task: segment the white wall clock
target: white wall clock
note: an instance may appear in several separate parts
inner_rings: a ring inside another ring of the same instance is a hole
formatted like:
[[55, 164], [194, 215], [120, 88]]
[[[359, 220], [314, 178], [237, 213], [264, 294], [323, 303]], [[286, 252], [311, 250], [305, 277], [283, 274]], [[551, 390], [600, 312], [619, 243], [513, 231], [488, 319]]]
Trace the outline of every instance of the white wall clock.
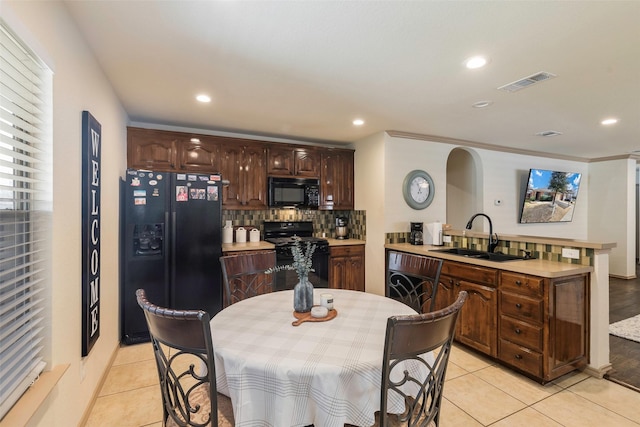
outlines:
[[407, 174], [404, 180], [402, 189], [404, 198], [407, 204], [412, 208], [418, 210], [424, 209], [430, 205], [433, 200], [435, 192], [435, 186], [431, 177], [427, 172], [420, 170], [413, 170]]

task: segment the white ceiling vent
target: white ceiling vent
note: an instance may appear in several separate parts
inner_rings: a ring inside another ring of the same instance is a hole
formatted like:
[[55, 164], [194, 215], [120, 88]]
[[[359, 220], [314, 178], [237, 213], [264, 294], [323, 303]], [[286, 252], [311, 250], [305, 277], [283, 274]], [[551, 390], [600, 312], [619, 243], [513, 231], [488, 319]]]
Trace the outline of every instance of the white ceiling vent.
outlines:
[[514, 92], [525, 88], [537, 83], [556, 77], [557, 76], [553, 74], [548, 72], [540, 72], [519, 80], [497, 88], [500, 90], [504, 90], [508, 92]]
[[536, 136], [549, 137], [562, 135], [562, 133], [560, 132], [555, 131], [551, 130], [547, 130], [549, 131], [545, 131], [539, 132], [535, 134]]

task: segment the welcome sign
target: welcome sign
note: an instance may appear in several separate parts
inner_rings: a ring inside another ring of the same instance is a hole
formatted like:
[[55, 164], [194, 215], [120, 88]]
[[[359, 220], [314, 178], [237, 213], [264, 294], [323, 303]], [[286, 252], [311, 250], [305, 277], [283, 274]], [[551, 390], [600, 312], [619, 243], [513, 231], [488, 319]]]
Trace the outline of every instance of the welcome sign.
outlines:
[[82, 357], [87, 356], [100, 335], [100, 201], [101, 147], [101, 124], [87, 111], [82, 111], [82, 118], [82, 305]]

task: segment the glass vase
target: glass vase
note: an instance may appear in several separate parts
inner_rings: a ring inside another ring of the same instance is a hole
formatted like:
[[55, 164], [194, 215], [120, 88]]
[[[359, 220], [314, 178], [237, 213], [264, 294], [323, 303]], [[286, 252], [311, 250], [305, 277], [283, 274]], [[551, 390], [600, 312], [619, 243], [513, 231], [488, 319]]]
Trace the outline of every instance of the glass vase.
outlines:
[[299, 281], [294, 288], [294, 310], [301, 313], [310, 312], [313, 305], [313, 284], [309, 281], [307, 276], [300, 276]]

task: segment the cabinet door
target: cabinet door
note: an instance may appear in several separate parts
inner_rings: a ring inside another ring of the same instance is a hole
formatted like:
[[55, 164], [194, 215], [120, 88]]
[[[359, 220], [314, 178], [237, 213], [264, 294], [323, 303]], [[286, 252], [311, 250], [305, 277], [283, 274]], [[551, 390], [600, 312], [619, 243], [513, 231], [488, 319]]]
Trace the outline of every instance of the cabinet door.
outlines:
[[198, 172], [220, 173], [219, 156], [219, 144], [203, 137], [188, 137], [181, 141], [179, 159], [179, 169], [183, 171]]
[[228, 185], [223, 186], [222, 193], [222, 201], [223, 207], [229, 209], [242, 208], [242, 201], [241, 197], [243, 189], [241, 180], [242, 160], [243, 147], [239, 145], [229, 144], [223, 144], [220, 148], [221, 171], [222, 179], [229, 181]]
[[497, 347], [496, 343], [497, 339], [497, 303], [495, 295], [495, 288], [493, 288], [462, 280], [456, 281], [456, 292], [464, 290], [468, 292], [468, 297], [460, 312], [458, 321], [456, 337], [457, 340], [490, 356], [495, 357], [497, 353]]
[[155, 130], [135, 128], [127, 128], [127, 162], [128, 168], [172, 172], [176, 171], [177, 163], [177, 156], [179, 141], [179, 135], [175, 133]]
[[322, 209], [351, 210], [354, 206], [354, 195], [353, 197], [354, 183], [353, 152], [351, 151], [328, 150], [321, 154], [320, 203]]
[[263, 144], [247, 144], [244, 149], [243, 154], [243, 170], [241, 176], [244, 191], [243, 206], [246, 209], [267, 209], [266, 148]]
[[338, 158], [338, 166], [334, 171], [336, 175], [335, 181], [337, 185], [336, 191], [337, 199], [334, 204], [334, 209], [346, 210], [350, 210], [354, 208], [354, 159], [353, 152], [341, 152]]
[[320, 175], [319, 171], [320, 169], [320, 155], [317, 151], [310, 149], [296, 149], [294, 153], [295, 165], [295, 175], [301, 177], [318, 178]]
[[267, 171], [268, 175], [286, 176], [290, 176], [294, 175], [294, 150], [289, 147], [283, 147], [277, 146], [275, 147], [270, 147], [268, 150]]
[[360, 245], [352, 245], [354, 246], [336, 247], [331, 248], [329, 276], [329, 284], [330, 288], [335, 288], [361, 291], [365, 291], [365, 261], [364, 246]]
[[445, 308], [454, 302], [457, 297], [457, 293], [454, 294], [454, 289], [455, 289], [453, 277], [441, 274], [435, 300], [436, 300], [434, 310], [439, 310]]
[[549, 287], [549, 314], [548, 337], [549, 341], [548, 352], [545, 352], [546, 358], [545, 379], [552, 379], [571, 371], [576, 368], [580, 368], [586, 366], [589, 349], [589, 329], [588, 316], [589, 310], [588, 275], [578, 275], [553, 280]]

